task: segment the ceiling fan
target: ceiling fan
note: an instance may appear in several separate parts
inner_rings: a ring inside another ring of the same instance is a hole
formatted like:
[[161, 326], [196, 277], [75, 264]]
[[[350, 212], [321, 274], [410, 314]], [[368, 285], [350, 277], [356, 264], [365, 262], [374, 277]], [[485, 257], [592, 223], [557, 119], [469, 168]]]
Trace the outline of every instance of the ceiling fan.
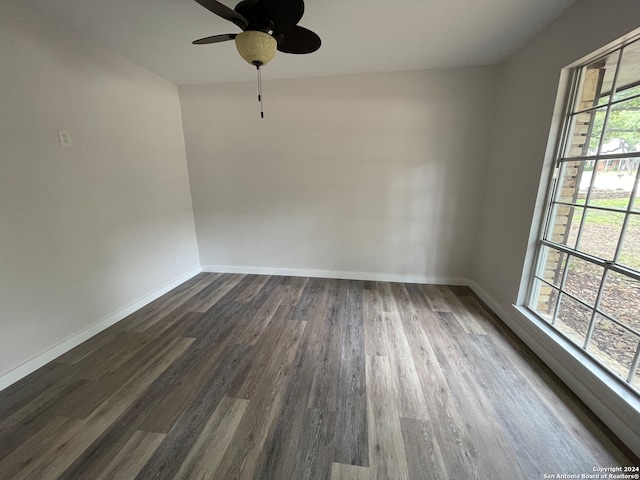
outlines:
[[319, 36], [310, 30], [297, 25], [304, 13], [304, 0], [243, 0], [232, 9], [215, 0], [195, 0], [201, 5], [217, 15], [237, 25], [243, 32], [239, 34], [226, 34], [216, 35], [199, 39], [191, 43], [198, 45], [217, 43], [235, 39], [236, 45], [241, 56], [252, 65], [259, 67], [269, 62], [275, 54], [276, 49], [284, 53], [301, 54], [313, 53], [322, 45]]
[[[256, 67], [258, 71], [258, 100], [262, 103], [260, 68], [272, 60], [277, 50], [284, 53], [299, 54], [311, 53], [319, 49], [321, 45], [321, 40], [317, 34], [303, 27], [297, 25], [304, 13], [304, 0], [243, 0], [232, 9], [215, 0], [195, 0], [201, 5], [213, 13], [237, 25], [243, 32], [239, 34], [220, 34], [199, 39], [191, 42], [196, 45], [210, 44], [234, 40], [238, 51], [245, 60]], [[261, 117], [265, 116], [261, 108]]]

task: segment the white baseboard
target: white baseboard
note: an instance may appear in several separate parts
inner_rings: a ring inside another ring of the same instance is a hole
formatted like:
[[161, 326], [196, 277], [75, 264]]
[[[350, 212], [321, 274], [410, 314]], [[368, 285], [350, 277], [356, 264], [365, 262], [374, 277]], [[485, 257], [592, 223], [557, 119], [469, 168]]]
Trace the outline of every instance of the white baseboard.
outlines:
[[201, 268], [197, 267], [163, 286], [144, 296], [114, 313], [102, 319], [58, 344], [32, 358], [19, 366], [0, 376], [0, 391], [4, 389], [73, 348], [92, 337], [158, 298], [186, 281], [201, 272]]
[[474, 282], [470, 281], [469, 286], [536, 355], [582, 400], [635, 455], [640, 457], [640, 399], [595, 365], [584, 361], [588, 358], [574, 345], [556, 332], [546, 324], [521, 307], [512, 306], [509, 313], [496, 301]]
[[431, 277], [416, 275], [409, 275], [363, 272], [319, 270], [287, 268], [256, 267], [246, 266], [206, 265], [202, 267], [202, 272], [252, 274], [325, 278], [372, 281], [391, 282], [449, 285], [468, 285], [469, 281], [468, 279], [454, 277]]

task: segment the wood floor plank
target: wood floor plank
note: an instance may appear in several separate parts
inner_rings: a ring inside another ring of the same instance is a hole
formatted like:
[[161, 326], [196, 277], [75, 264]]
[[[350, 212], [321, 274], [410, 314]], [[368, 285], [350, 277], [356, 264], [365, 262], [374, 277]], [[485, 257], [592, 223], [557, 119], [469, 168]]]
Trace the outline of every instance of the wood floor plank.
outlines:
[[285, 316], [280, 308], [283, 301], [293, 290], [291, 285], [277, 285], [270, 293], [269, 297], [265, 299], [257, 310], [251, 311], [245, 315], [234, 331], [234, 337], [232, 341], [243, 344], [254, 345], [265, 331], [274, 315], [279, 311], [281, 318]]
[[173, 384], [176, 378], [182, 370], [182, 365], [189, 361], [198, 350], [192, 343], [185, 353], [169, 368], [154, 381], [147, 391], [145, 396], [138, 398], [123, 415], [118, 418], [108, 429], [85, 450], [65, 472], [62, 478], [74, 479], [79, 478], [92, 478], [100, 473], [117, 453], [140, 427], [147, 417], [155, 412], [165, 398], [164, 394]]
[[[508, 365], [512, 365], [520, 373], [520, 377], [536, 392], [545, 392], [538, 395], [546, 407], [553, 411], [556, 418], [564, 422], [567, 430], [572, 430], [578, 438], [584, 438], [597, 432], [599, 427], [595, 426], [598, 422], [593, 414], [580, 402], [576, 398], [573, 393], [566, 389], [550, 388], [558, 379], [546, 365], [542, 364], [531, 350], [519, 340], [475, 294], [469, 289], [463, 294], [458, 295], [461, 301], [475, 312], [480, 309], [476, 316], [482, 318], [485, 322], [483, 326], [486, 331], [492, 334], [493, 346], [498, 350], [496, 358]], [[592, 429], [582, 422], [590, 424], [595, 421]], [[581, 419], [576, 421], [576, 413]]]
[[150, 478], [169, 478], [173, 477], [189, 453], [211, 414], [217, 407], [223, 398], [226, 391], [245, 361], [249, 347], [244, 345], [232, 346], [222, 360], [215, 373], [185, 409], [154, 453], [135, 478], [139, 479]]
[[64, 398], [57, 406], [55, 410], [55, 414], [72, 418], [84, 419], [92, 412], [116, 390], [133, 376], [144, 369], [153, 359], [162, 354], [171, 340], [178, 337], [168, 334], [161, 337], [145, 337], [149, 341], [139, 343], [136, 355], [127, 362], [121, 365], [117, 362], [119, 367], [100, 378], [87, 382]]
[[445, 460], [442, 455], [438, 442], [436, 432], [431, 421], [415, 419], [401, 418], [400, 421], [409, 475], [410, 480], [444, 479], [449, 477], [447, 472]]
[[419, 418], [428, 419], [428, 410], [409, 344], [404, 330], [398, 305], [399, 301], [403, 311], [407, 310], [409, 301], [408, 294], [399, 287], [395, 292], [390, 283], [385, 285], [390, 311], [382, 313], [382, 320], [385, 325], [385, 335], [386, 347], [396, 385], [396, 403], [401, 417], [418, 419]]
[[113, 341], [101, 346], [85, 357], [83, 362], [76, 370], [77, 377], [81, 379], [94, 380], [99, 378], [109, 372], [116, 370], [120, 365], [124, 364], [137, 353], [138, 350], [151, 341], [147, 336], [136, 332], [130, 332], [126, 331], [117, 337], [117, 341]]
[[214, 474], [220, 463], [250, 402], [247, 400], [224, 397], [210, 418], [173, 479], [196, 480], [214, 479]]
[[[532, 472], [523, 471], [521, 464], [515, 460], [516, 454], [512, 440], [506, 431], [499, 426], [502, 419], [499, 411], [495, 410], [496, 404], [488, 398], [493, 392], [487, 386], [487, 377], [493, 376], [493, 372], [485, 377], [478, 375], [474, 365], [479, 359], [473, 356], [475, 336], [466, 335], [453, 313], [442, 312], [437, 315], [443, 320], [441, 324], [443, 329], [449, 335], [443, 335], [442, 340], [435, 350], [439, 361], [446, 376], [449, 387], [458, 405], [466, 420], [473, 449], [470, 453], [470, 464], [482, 479], [492, 474], [499, 476], [509, 475], [513, 479], [527, 479]], [[509, 398], [499, 393], [500, 403], [508, 402]], [[503, 453], [497, 456], [498, 451]], [[544, 473], [538, 472], [540, 476]]]
[[421, 285], [417, 287], [423, 292], [430, 309], [437, 312], [453, 312], [452, 307], [444, 295], [444, 291], [441, 285]]
[[242, 293], [249, 280], [247, 278], [247, 282], [240, 282], [224, 296], [219, 298], [207, 311], [203, 312], [199, 320], [186, 330], [183, 335], [200, 339], [212, 343], [222, 342], [229, 336], [236, 327], [243, 315], [246, 304], [236, 301], [237, 297]]
[[474, 296], [473, 291], [469, 286], [455, 285], [451, 285], [453, 286], [449, 286], [450, 290], [458, 297], [465, 297]]
[[71, 364], [72, 365], [78, 363], [96, 350], [103, 346], [114, 342], [117, 337], [122, 334], [130, 322], [126, 318], [124, 320], [113, 325], [99, 333], [93, 337], [77, 346], [55, 359], [53, 363]]
[[314, 310], [314, 305], [322, 294], [325, 280], [323, 279], [310, 278], [307, 282], [297, 304], [292, 314], [292, 320], [307, 321]]
[[164, 439], [165, 435], [153, 432], [136, 431], [129, 441], [123, 447], [106, 467], [96, 478], [96, 480], [130, 479], [135, 477], [148, 460], [155, 450]]
[[333, 281], [329, 282], [324, 302], [318, 305], [318, 314], [314, 320], [320, 322], [323, 327], [315, 337], [314, 351], [314, 359], [315, 369], [308, 400], [307, 409], [313, 409], [328, 410], [333, 412], [337, 410], [339, 376], [343, 342], [343, 333], [345, 309], [340, 305], [346, 301], [347, 293], [346, 285], [342, 282]]
[[331, 468], [334, 448], [333, 443], [335, 431], [336, 410], [311, 408], [305, 412], [302, 426], [300, 439], [296, 446], [293, 472], [290, 478], [297, 480], [329, 479], [331, 473]]
[[363, 290], [363, 311], [365, 338], [365, 354], [373, 356], [388, 356], [386, 338], [385, 325], [382, 318], [381, 306], [379, 294], [375, 286], [371, 288]]
[[50, 391], [50, 387], [54, 385], [58, 386], [62, 383], [70, 384], [77, 380], [69, 374], [72, 368], [70, 365], [59, 363], [54, 361], [49, 363], [1, 391], [0, 392], [0, 422], [13, 414], [25, 405], [40, 396]]
[[48, 422], [26, 441], [12, 450], [10, 454], [3, 458], [0, 462], [0, 479], [5, 480], [14, 480], [20, 478], [28, 478], [32, 471], [38, 467], [39, 463], [39, 459], [43, 456], [49, 457], [54, 447], [58, 435], [73, 427], [73, 425], [81, 422], [80, 420], [76, 420], [63, 417], [52, 417]]
[[288, 285], [291, 289], [290, 294], [287, 298], [283, 299], [282, 304], [285, 307], [290, 307], [292, 312], [294, 307], [297, 305], [304, 290], [309, 280], [309, 277], [283, 277], [283, 285]]
[[[316, 479], [329, 477], [333, 457], [337, 399], [336, 385], [339, 372], [340, 354], [342, 346], [341, 325], [343, 321], [339, 301], [347, 299], [346, 283], [340, 282], [343, 288], [339, 288], [339, 282], [333, 280], [325, 281], [325, 287], [315, 304], [307, 325], [306, 339], [300, 349], [300, 355], [304, 355], [310, 365], [315, 366], [315, 371], [305, 374], [301, 382], [290, 383], [287, 399], [293, 399], [293, 389], [307, 393], [296, 400], [287, 404], [291, 409], [288, 415], [293, 426], [292, 431], [299, 432], [296, 440], [271, 437], [266, 440], [266, 451], [271, 451], [270, 460], [280, 458], [283, 468], [273, 470], [271, 478], [268, 473], [272, 462], [263, 462], [258, 466], [257, 475], [268, 478]], [[281, 422], [281, 432], [285, 429]], [[280, 447], [272, 450], [273, 446]]]
[[121, 416], [136, 399], [144, 395], [145, 391], [162, 372], [169, 368], [176, 359], [182, 355], [192, 342], [192, 339], [177, 338], [169, 341], [166, 348], [150, 359], [146, 366], [136, 373], [95, 410], [80, 424], [76, 424], [76, 428], [68, 438], [62, 437], [58, 439], [55, 459], [46, 463], [38, 473], [38, 478], [46, 478], [58, 476], [90, 445]]
[[246, 279], [247, 276], [242, 274], [236, 274], [229, 277], [220, 277], [226, 280], [222, 285], [216, 287], [213, 291], [209, 292], [202, 291], [207, 295], [201, 295], [196, 299], [198, 300], [191, 308], [191, 310], [203, 313], [207, 312], [210, 309], [221, 299], [231, 292], [235, 290], [235, 292], [231, 294], [238, 297], [251, 282], [251, 279]]
[[[491, 400], [498, 417], [505, 426], [504, 430], [508, 436], [511, 444], [517, 449], [516, 455], [528, 477], [543, 474], [538, 468], [546, 456], [552, 456], [560, 469], [564, 467], [568, 471], [579, 471], [588, 470], [593, 457], [585, 448], [568, 448], [566, 440], [571, 434], [565, 429], [563, 424], [547, 409], [542, 406], [537, 392], [529, 387], [514, 365], [496, 362], [492, 355], [497, 354], [497, 350], [489, 338], [483, 337], [471, 339], [478, 349], [468, 349], [478, 358], [482, 354], [483, 360], [489, 368], [495, 369], [498, 375], [486, 375], [477, 368], [469, 372], [475, 375], [481, 375], [484, 382], [487, 387], [486, 391]], [[537, 431], [546, 430], [546, 435], [542, 438], [531, 436], [531, 432]], [[521, 448], [523, 444], [536, 445], [536, 448]]]
[[487, 307], [468, 287], [291, 277], [202, 273], [0, 393], [0, 479], [75, 480], [150, 478], [280, 480], [524, 479], [541, 478], [546, 473], [590, 473], [594, 465], [617, 466], [640, 464], [638, 460]]
[[179, 317], [183, 313], [194, 299], [200, 296], [209, 289], [216, 288], [217, 283], [224, 280], [219, 280], [220, 274], [215, 274], [205, 273], [197, 276], [191, 280], [196, 280], [184, 288], [179, 287], [175, 295], [171, 295], [172, 292], [161, 297], [146, 307], [142, 309], [143, 313], [137, 312], [127, 319], [128, 330], [141, 332], [145, 331], [159, 323], [167, 323], [163, 321], [168, 317], [173, 318]]
[[477, 324], [481, 325], [482, 333], [486, 333], [486, 329], [491, 326], [491, 316], [477, 300], [474, 296], [456, 295], [460, 303], [458, 307], [460, 311], [474, 318]]
[[392, 369], [388, 358], [380, 356], [366, 356], [367, 395], [370, 471], [372, 480], [384, 480], [392, 478], [399, 480], [408, 480], [409, 476], [398, 410], [395, 401], [395, 386]]
[[263, 335], [252, 349], [250, 358], [229, 389], [229, 397], [251, 399], [263, 394], [262, 389], [276, 381], [273, 376], [281, 373], [282, 363], [296, 354], [307, 322], [298, 323], [282, 317], [276, 317], [273, 322], [268, 332]]
[[[113, 420], [109, 425], [105, 425], [101, 432], [85, 450], [72, 461], [61, 475], [60, 479], [94, 478], [98, 475], [138, 429], [140, 424], [164, 397], [166, 386], [171, 384], [180, 369], [181, 362], [193, 346], [194, 338], [170, 338], [160, 343], [164, 347], [157, 351], [148, 352], [150, 356], [144, 363], [147, 367], [142, 367], [141, 372], [135, 374], [110, 397], [99, 405], [85, 421], [93, 423], [110, 415]], [[136, 387], [141, 389], [139, 393], [130, 383], [138, 381], [140, 375], [144, 375], [144, 382], [140, 382]], [[146, 373], [150, 366], [155, 368], [151, 371], [152, 375]]]
[[390, 288], [390, 284], [385, 282], [376, 282], [376, 291], [378, 292], [380, 301], [381, 313], [387, 313], [396, 311], [396, 306], [393, 298], [393, 294]]
[[186, 336], [185, 331], [190, 328], [198, 317], [197, 312], [189, 311], [186, 306], [179, 308], [170, 310], [166, 312], [158, 313], [158, 321], [148, 322], [144, 327], [143, 331], [148, 337], [154, 337], [171, 335], [176, 336]]
[[368, 467], [363, 467], [359, 466], [349, 465], [338, 463], [333, 463], [332, 467], [330, 480], [370, 480], [369, 469]]
[[322, 352], [318, 347], [317, 338], [322, 337], [326, 327], [325, 323], [326, 307], [330, 303], [331, 289], [326, 282], [313, 282], [311, 286], [307, 285], [315, 301], [304, 306], [304, 318], [307, 318], [305, 330], [282, 397], [277, 410], [278, 414], [266, 437], [255, 468], [255, 477], [267, 479], [272, 478], [291, 479], [296, 467], [296, 454], [298, 443], [304, 436], [304, 427], [316, 364], [320, 362]]
[[347, 296], [346, 300], [342, 344], [342, 350], [338, 388], [338, 407], [334, 445], [334, 462], [354, 465], [369, 466], [369, 439], [367, 415], [367, 400], [364, 323], [361, 286], [360, 282], [348, 281], [347, 286]]
[[306, 322], [291, 321], [284, 319], [280, 319], [286, 322], [287, 326], [291, 333], [290, 340], [286, 345], [280, 344], [278, 350], [272, 352], [272, 356], [269, 360], [271, 366], [260, 379], [255, 389], [256, 393], [251, 400], [250, 407], [242, 419], [229, 447], [229, 454], [224, 457], [215, 473], [215, 478], [253, 478], [268, 435], [278, 430], [278, 422], [287, 420], [291, 417], [283, 418], [280, 414], [286, 395], [286, 385], [290, 382], [290, 378], [298, 373], [296, 367], [292, 365], [299, 355], [299, 346], [304, 334]]
[[170, 385], [166, 386], [163, 397], [148, 414], [139, 426], [142, 430], [161, 433], [168, 433], [178, 419], [193, 400], [205, 387], [224, 360], [220, 354], [222, 350], [205, 342], [196, 340], [188, 356], [184, 355], [184, 360], [181, 364], [179, 372], [180, 377]]
[[393, 377], [396, 386], [395, 390], [396, 400], [400, 416], [408, 418], [426, 418], [427, 410], [426, 403], [420, 382], [409, 346], [400, 318], [398, 314], [389, 312], [382, 315], [386, 328], [388, 356], [393, 373]]
[[4, 419], [0, 423], [0, 459], [5, 457], [42, 428], [55, 416], [58, 407], [68, 396], [85, 387], [88, 381], [80, 380], [73, 382], [59, 382], [49, 387], [47, 391], [25, 403], [23, 407]]
[[448, 478], [465, 478], [478, 479], [482, 478], [473, 462], [477, 455], [475, 446], [465, 418], [451, 390], [446, 374], [436, 354], [440, 344], [439, 336], [444, 334], [438, 324], [439, 320], [438, 313], [427, 307], [427, 300], [423, 293], [421, 286], [407, 284], [406, 288], [414, 308], [421, 312], [421, 316], [403, 315], [403, 322], [421, 381], [425, 398], [429, 400], [428, 405], [428, 416], [431, 421], [428, 425], [432, 427], [436, 444], [434, 448], [441, 451], [433, 453], [435, 458], [442, 457], [446, 468]]
[[563, 424], [564, 428], [577, 441], [584, 445], [584, 449], [596, 455], [599, 464], [611, 464], [624, 463], [625, 454], [618, 449], [621, 445], [618, 439], [604, 432], [602, 422], [570, 391], [564, 388], [552, 388], [559, 380], [546, 365], [542, 364], [529, 348], [517, 339], [498, 318], [470, 288], [455, 293], [464, 305], [477, 317], [484, 321], [483, 327], [492, 337], [481, 341], [489, 341], [496, 350], [493, 354], [500, 360], [500, 365], [510, 365], [513, 370], [519, 374], [520, 380], [525, 382], [537, 395], [538, 400], [553, 414], [553, 418]]
[[[36, 449], [29, 455], [28, 468], [15, 475], [15, 479], [33, 478], [38, 479], [56, 478], [62, 474], [68, 466], [116, 420], [137, 397], [143, 394], [146, 389], [156, 377], [172, 363], [174, 359], [182, 353], [192, 341], [191, 339], [173, 339], [167, 344], [166, 349], [161, 352], [141, 371], [132, 377], [118, 389], [89, 416], [84, 420], [65, 419], [64, 425], [48, 435], [54, 438], [48, 439], [50, 447], [45, 453]], [[10, 463], [21, 450], [17, 449], [4, 459]], [[3, 467], [4, 460], [0, 464], [0, 471]]]
[[[281, 283], [282, 277], [276, 276], [270, 276], [266, 282], [263, 282], [261, 276], [254, 276], [253, 280], [249, 286], [245, 290], [236, 300], [237, 302], [246, 303], [247, 308], [243, 310], [245, 318], [254, 316], [266, 303], [268, 303], [273, 293], [277, 290]], [[261, 287], [251, 296], [250, 300], [245, 301], [247, 290], [256, 290], [252, 287], [255, 283]]]
[[487, 334], [481, 324], [484, 323], [481, 318], [477, 318], [461, 301], [459, 297], [453, 292], [449, 286], [441, 286], [441, 291], [444, 297], [449, 304], [453, 313], [461, 325], [465, 333], [482, 335]]
[[[223, 287], [231, 282], [234, 284], [241, 279], [245, 275], [221, 274], [216, 275], [214, 274], [207, 274], [207, 284], [204, 288], [199, 290], [190, 300], [187, 309], [193, 311], [203, 302], [213, 298], [220, 292], [220, 288]], [[232, 288], [232, 287], [225, 288], [225, 292]]]
[[267, 282], [271, 282], [274, 277], [265, 275], [260, 275], [262, 276], [257, 276], [254, 280], [244, 291], [237, 299], [237, 301], [245, 303], [252, 301], [265, 285]]

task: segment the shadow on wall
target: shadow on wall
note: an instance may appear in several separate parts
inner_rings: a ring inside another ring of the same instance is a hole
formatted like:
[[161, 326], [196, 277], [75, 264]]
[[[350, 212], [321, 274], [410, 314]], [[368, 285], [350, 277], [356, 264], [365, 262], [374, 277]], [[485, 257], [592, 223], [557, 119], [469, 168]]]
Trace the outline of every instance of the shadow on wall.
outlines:
[[202, 264], [274, 268], [314, 269], [448, 277], [468, 277], [482, 186], [488, 124], [486, 116], [492, 92], [492, 67], [434, 72], [416, 72], [273, 81], [264, 86], [270, 97], [266, 119], [252, 118], [252, 105], [239, 100], [242, 91], [253, 100], [247, 84], [184, 87], [180, 88], [194, 205]]

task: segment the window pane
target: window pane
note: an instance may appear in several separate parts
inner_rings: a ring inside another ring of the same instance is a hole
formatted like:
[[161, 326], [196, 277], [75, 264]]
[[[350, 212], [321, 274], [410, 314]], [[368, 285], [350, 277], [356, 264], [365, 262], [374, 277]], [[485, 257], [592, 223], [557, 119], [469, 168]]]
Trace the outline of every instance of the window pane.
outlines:
[[559, 175], [559, 186], [556, 201], [571, 203], [579, 203], [578, 200], [579, 195], [578, 191], [578, 187], [584, 174], [585, 162], [581, 161], [571, 161], [567, 162], [563, 162]]
[[640, 272], [640, 214], [630, 214], [629, 221], [628, 221], [625, 235], [617, 263], [621, 264], [632, 269]]
[[626, 212], [630, 198], [630, 192], [618, 191], [620, 192], [597, 192], [593, 191], [589, 201], [589, 206], [596, 206], [614, 209], [618, 210], [622, 212]]
[[607, 277], [600, 304], [600, 310], [624, 324], [640, 332], [640, 281], [634, 279], [616, 272], [609, 271]]
[[640, 75], [638, 71], [638, 65], [640, 65], [640, 41], [636, 41], [623, 49], [622, 59], [618, 76], [614, 100], [627, 97], [633, 94], [634, 89], [633, 87], [637, 85]]
[[562, 205], [555, 205], [549, 225], [549, 230], [546, 236], [548, 240], [574, 248], [576, 243], [577, 234], [582, 216], [584, 208]]
[[545, 320], [550, 323], [552, 322], [552, 318], [554, 313], [558, 297], [558, 290], [536, 279], [534, 282], [534, 290], [533, 301], [530, 307], [536, 312]]
[[583, 229], [579, 243], [578, 250], [600, 258], [606, 260], [613, 260], [617, 248], [624, 219], [625, 214], [592, 209], [587, 208]]
[[640, 339], [639, 337], [606, 318], [600, 315], [596, 315], [594, 330], [587, 349], [589, 352], [623, 378], [626, 379], [629, 372], [638, 343]]
[[555, 249], [543, 246], [540, 253], [541, 257], [540, 258], [538, 275], [547, 282], [559, 287], [563, 274], [567, 256], [565, 253]]
[[584, 205], [585, 204], [587, 195], [590, 189], [591, 181], [593, 174], [595, 168], [597, 168], [597, 162], [593, 161], [585, 161], [581, 168], [578, 178], [578, 190], [575, 203], [577, 204]]
[[605, 104], [608, 100], [614, 77], [615, 71], [618, 61], [619, 51], [615, 51], [606, 57], [588, 65], [583, 70], [583, 75], [580, 93], [576, 107], [576, 111], [588, 108], [592, 106]]
[[564, 290], [591, 305], [595, 305], [595, 303], [601, 280], [604, 272], [603, 268], [590, 262], [585, 261], [579, 258], [571, 256], [568, 263], [567, 275]]
[[621, 154], [636, 151], [637, 146], [640, 142], [640, 97], [635, 97], [611, 106], [609, 117], [607, 121], [606, 131], [603, 143], [601, 149], [601, 154]]
[[554, 325], [560, 331], [581, 346], [583, 345], [586, 338], [586, 334], [588, 329], [592, 314], [592, 310], [569, 297], [562, 294], [557, 318]]
[[591, 192], [589, 196], [589, 206], [599, 206], [618, 209], [622, 211], [626, 211], [634, 185], [635, 179], [635, 173], [630, 169], [634, 167], [628, 159], [609, 159], [597, 161], [593, 168], [585, 167], [585, 171], [581, 174], [577, 204], [584, 204], [587, 192]]
[[567, 144], [564, 156], [568, 158], [587, 155], [596, 155], [604, 125], [606, 113], [606, 107], [602, 107], [594, 111], [576, 114], [572, 117]]

